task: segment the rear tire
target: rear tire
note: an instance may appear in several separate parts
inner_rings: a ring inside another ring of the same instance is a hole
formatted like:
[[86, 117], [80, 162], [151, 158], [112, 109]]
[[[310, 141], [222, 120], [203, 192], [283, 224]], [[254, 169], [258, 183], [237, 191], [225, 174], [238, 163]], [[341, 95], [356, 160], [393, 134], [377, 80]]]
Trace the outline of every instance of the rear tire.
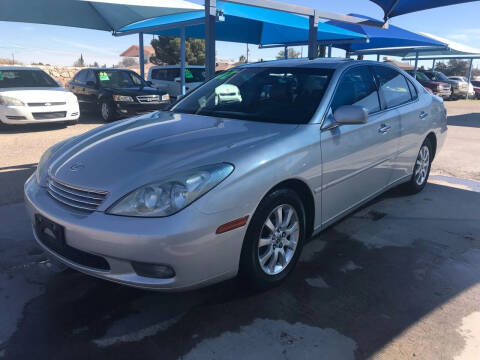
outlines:
[[433, 146], [431, 140], [428, 138], [426, 138], [420, 149], [416, 159], [412, 176], [408, 183], [404, 184], [404, 188], [406, 192], [410, 194], [414, 194], [418, 193], [423, 190], [427, 183], [430, 171], [433, 158]]
[[100, 104], [100, 114], [104, 122], [111, 122], [115, 120], [116, 120], [115, 110], [114, 110], [113, 106], [110, 102], [103, 100]]
[[248, 286], [258, 289], [267, 289], [279, 285], [291, 272], [295, 266], [303, 247], [305, 236], [305, 211], [300, 197], [292, 190], [286, 188], [275, 191], [267, 195], [260, 203], [251, 220], [245, 236], [240, 263], [240, 276]]

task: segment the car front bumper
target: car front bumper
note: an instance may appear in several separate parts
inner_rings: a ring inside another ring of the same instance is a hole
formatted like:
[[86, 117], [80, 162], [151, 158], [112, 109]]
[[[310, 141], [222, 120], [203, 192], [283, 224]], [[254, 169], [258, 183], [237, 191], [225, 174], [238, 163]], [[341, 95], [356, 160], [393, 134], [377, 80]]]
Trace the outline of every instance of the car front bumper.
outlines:
[[69, 121], [73, 121], [78, 120], [80, 113], [78, 103], [68, 103], [65, 105], [43, 106], [0, 106], [0, 122], [13, 125], [42, 123], [47, 123]]
[[[66, 265], [89, 275], [135, 287], [156, 290], [184, 290], [203, 286], [234, 277], [238, 270], [239, 260], [246, 226], [221, 234], [215, 233], [218, 226], [231, 220], [230, 213], [205, 214], [193, 204], [173, 216], [162, 218], [138, 218], [109, 215], [99, 211], [91, 213], [81, 213], [58, 202], [49, 195], [44, 187], [39, 186], [33, 176], [25, 183], [25, 200], [30, 219], [35, 223], [35, 217], [39, 215], [63, 227], [65, 245], [86, 255], [104, 259], [109, 264], [109, 269], [102, 269], [84, 264], [67, 255], [59, 253], [41, 239], [34, 229], [34, 234], [37, 242], [47, 253]], [[170, 266], [175, 272], [175, 277], [159, 278], [139, 275], [135, 270], [132, 262]]]
[[125, 117], [135, 116], [141, 114], [153, 112], [164, 109], [170, 105], [170, 101], [164, 101], [164, 102], [152, 104], [133, 103], [117, 102], [114, 103], [114, 108], [118, 116]]

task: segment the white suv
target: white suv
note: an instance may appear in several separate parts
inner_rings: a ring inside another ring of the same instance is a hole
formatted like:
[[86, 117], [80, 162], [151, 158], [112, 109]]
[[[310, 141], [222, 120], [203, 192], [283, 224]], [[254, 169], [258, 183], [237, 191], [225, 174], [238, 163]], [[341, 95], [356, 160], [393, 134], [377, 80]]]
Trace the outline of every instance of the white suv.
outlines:
[[[149, 69], [147, 80], [151, 82], [153, 86], [167, 92], [171, 97], [175, 98], [181, 95], [181, 90], [180, 65], [168, 65], [164, 66], [154, 66]], [[205, 80], [205, 67], [198, 65], [188, 65], [185, 70], [186, 92], [190, 91], [202, 84]]]
[[80, 114], [78, 101], [75, 95], [68, 90], [60, 86], [57, 82], [41, 69], [28, 67], [6, 66], [0, 66], [0, 122], [7, 124], [26, 124], [46, 122], [58, 122], [73, 123], [77, 121]]

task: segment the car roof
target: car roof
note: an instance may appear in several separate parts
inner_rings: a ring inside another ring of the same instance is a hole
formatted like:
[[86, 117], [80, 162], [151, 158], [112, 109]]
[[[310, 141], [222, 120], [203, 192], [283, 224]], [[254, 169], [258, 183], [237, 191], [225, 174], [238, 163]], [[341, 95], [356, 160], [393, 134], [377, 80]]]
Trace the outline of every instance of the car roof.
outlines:
[[126, 68], [104, 68], [96, 67], [93, 67], [89, 68], [85, 68], [78, 71], [85, 70], [102, 71], [130, 71], [134, 72], [133, 70]]
[[[347, 58], [319, 58], [312, 60], [305, 58], [298, 59], [288, 59], [276, 60], [260, 62], [244, 64], [237, 66], [241, 68], [250, 67], [288, 67], [311, 68], [328, 68], [335, 69], [344, 65], [347, 63], [351, 63], [355, 61], [355, 60]], [[362, 60], [363, 63], [377, 63], [375, 62]]]
[[[180, 65], [156, 65], [149, 68], [152, 69], [156, 69], [160, 68], [161, 69], [179, 68], [182, 66]], [[203, 65], [186, 65], [186, 68], [198, 68], [205, 69], [205, 66]]]
[[16, 66], [0, 66], [0, 70], [30, 70], [39, 71], [43, 71], [42, 69], [35, 67]]

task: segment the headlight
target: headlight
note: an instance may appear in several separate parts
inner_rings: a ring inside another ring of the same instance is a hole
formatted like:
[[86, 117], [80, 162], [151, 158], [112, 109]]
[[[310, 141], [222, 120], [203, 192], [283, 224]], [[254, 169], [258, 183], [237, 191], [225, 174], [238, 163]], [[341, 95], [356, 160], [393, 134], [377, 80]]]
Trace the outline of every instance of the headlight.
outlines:
[[129, 96], [121, 95], [113, 95], [113, 100], [116, 102], [134, 102], [134, 101], [133, 97]]
[[161, 95], [161, 99], [162, 101], [166, 101], [170, 100], [170, 98], [169, 94], [163, 94], [165, 95]]
[[231, 174], [234, 168], [233, 165], [222, 163], [203, 167], [178, 174], [161, 181], [145, 185], [132, 192], [120, 200], [107, 210], [108, 214], [128, 216], [145, 217], [163, 217], [171, 215], [183, 209], [213, 188]]
[[45, 151], [41, 157], [37, 166], [37, 168], [35, 174], [37, 183], [40, 183], [42, 173], [44, 169], [43, 169], [45, 165], [49, 160], [54, 153], [67, 141], [71, 139], [67, 139], [65, 140], [60, 142], [52, 146]]
[[0, 96], [0, 105], [9, 106], [25, 106], [25, 104], [20, 100], [12, 97], [4, 96]]

